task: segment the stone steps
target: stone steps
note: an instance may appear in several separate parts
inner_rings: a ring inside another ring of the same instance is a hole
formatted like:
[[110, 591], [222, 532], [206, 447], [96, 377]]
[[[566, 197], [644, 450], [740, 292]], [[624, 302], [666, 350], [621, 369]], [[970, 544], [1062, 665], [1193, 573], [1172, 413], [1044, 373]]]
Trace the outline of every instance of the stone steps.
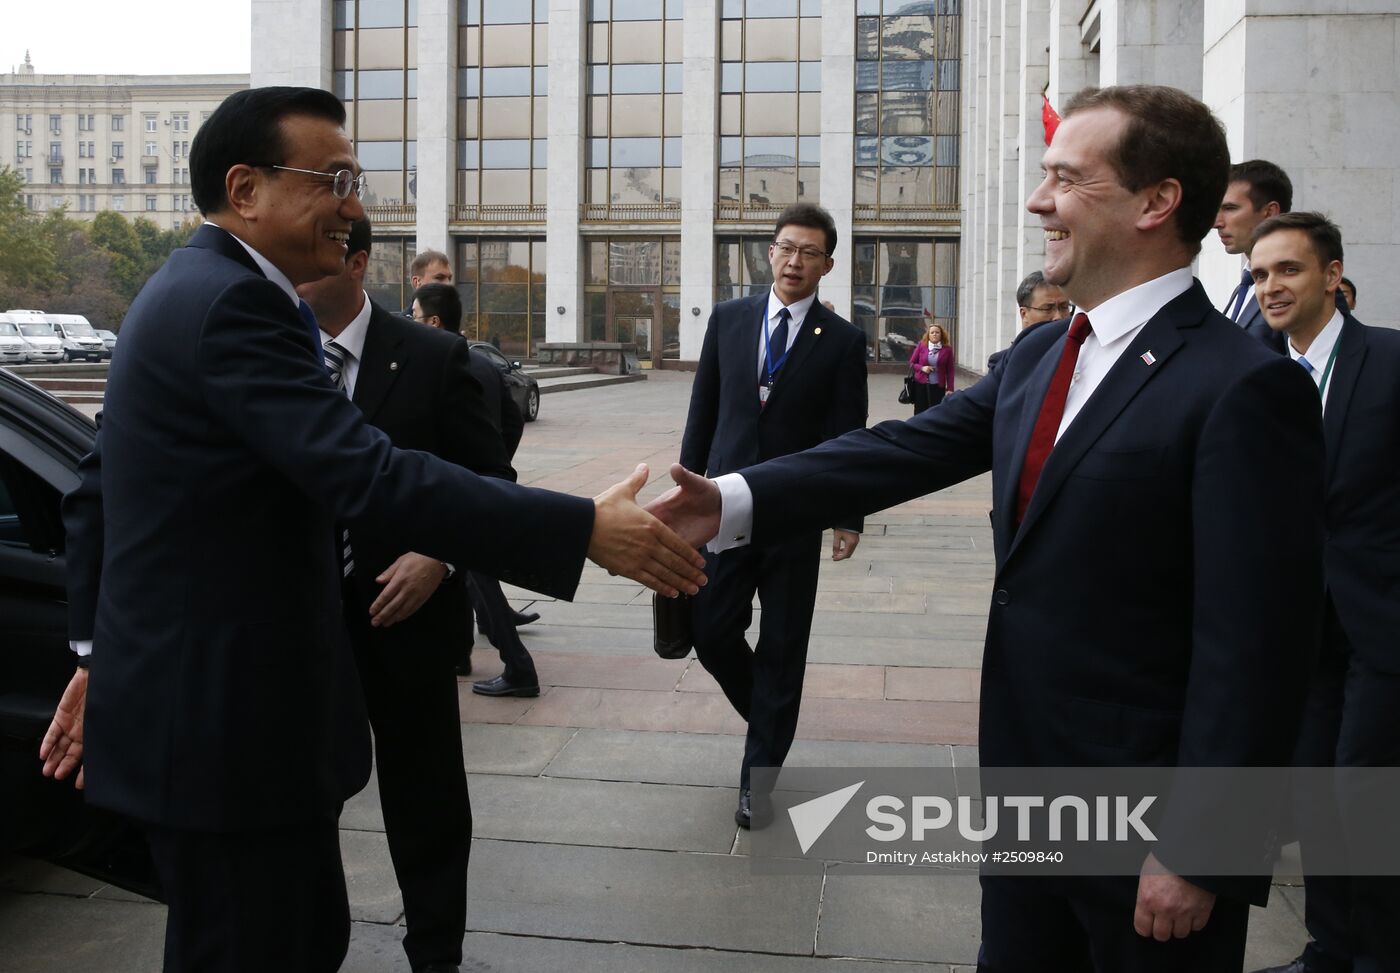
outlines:
[[541, 381], [547, 379], [596, 374], [595, 369], [588, 367], [544, 366], [532, 366], [523, 368], [522, 373]]
[[644, 373], [621, 375], [598, 374], [589, 369], [570, 369], [570, 371], [583, 372], [582, 374], [540, 380], [540, 393], [544, 394], [592, 388], [640, 381], [644, 381], [646, 377]]

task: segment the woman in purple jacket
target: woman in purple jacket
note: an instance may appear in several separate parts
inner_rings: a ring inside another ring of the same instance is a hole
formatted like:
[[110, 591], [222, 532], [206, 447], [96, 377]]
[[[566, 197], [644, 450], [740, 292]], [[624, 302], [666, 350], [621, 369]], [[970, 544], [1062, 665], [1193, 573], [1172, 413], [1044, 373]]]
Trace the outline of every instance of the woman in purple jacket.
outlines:
[[954, 368], [953, 351], [941, 326], [930, 321], [925, 334], [916, 345], [909, 360], [914, 380], [914, 413], [917, 414], [940, 403], [948, 392], [953, 391]]

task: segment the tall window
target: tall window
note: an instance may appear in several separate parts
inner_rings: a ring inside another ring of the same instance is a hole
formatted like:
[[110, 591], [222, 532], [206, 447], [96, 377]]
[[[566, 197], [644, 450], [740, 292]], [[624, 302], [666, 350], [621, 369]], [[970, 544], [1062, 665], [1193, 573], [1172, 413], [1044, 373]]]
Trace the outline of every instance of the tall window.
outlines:
[[364, 284], [367, 293], [375, 302], [392, 311], [408, 308], [412, 298], [409, 271], [412, 260], [416, 253], [416, 238], [395, 236], [391, 237], [374, 236]]
[[585, 293], [586, 340], [636, 343], [641, 364], [659, 366], [665, 359], [679, 359], [680, 286], [680, 242], [678, 238], [614, 238], [589, 240], [587, 244]]
[[905, 362], [925, 328], [923, 313], [926, 309], [956, 345], [958, 258], [959, 242], [954, 239], [856, 237], [853, 243], [853, 322], [865, 332], [869, 358], [880, 361]]
[[468, 221], [500, 219], [542, 221], [547, 200], [547, 142], [548, 0], [459, 0], [458, 147], [457, 219]]
[[768, 248], [773, 239], [770, 235], [758, 237], [721, 237], [716, 240], [715, 291], [716, 303], [749, 295], [763, 293], [770, 289], [773, 281], [772, 269], [768, 257]]
[[[347, 128], [355, 145], [356, 155], [368, 179], [363, 200], [372, 218], [407, 218], [401, 208], [416, 201], [416, 94], [417, 0], [335, 0], [333, 10], [334, 90], [347, 104]], [[398, 213], [380, 208], [400, 208]]]
[[679, 0], [592, 0], [589, 5], [587, 99], [588, 103], [587, 214], [594, 218], [630, 217], [678, 219], [681, 187], [682, 6]]
[[955, 210], [959, 207], [958, 186], [960, 111], [960, 0], [913, 3], [902, 0], [857, 0], [855, 100], [855, 218], [933, 218], [932, 209]]
[[463, 305], [462, 335], [472, 340], [490, 341], [511, 358], [529, 357], [538, 343], [545, 339], [546, 244], [544, 238], [458, 237], [456, 279]]
[[111, 131], [115, 132], [124, 131], [125, 115], [111, 115]]

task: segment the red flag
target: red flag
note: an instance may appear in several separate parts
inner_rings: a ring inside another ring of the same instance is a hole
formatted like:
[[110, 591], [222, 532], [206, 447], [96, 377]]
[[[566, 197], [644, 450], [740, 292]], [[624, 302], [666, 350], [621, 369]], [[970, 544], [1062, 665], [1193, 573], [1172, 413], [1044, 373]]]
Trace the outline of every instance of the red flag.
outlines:
[[1049, 102], [1048, 95], [1042, 93], [1043, 101], [1042, 118], [1044, 130], [1044, 139], [1047, 146], [1051, 144], [1054, 135], [1060, 121], [1060, 117]]

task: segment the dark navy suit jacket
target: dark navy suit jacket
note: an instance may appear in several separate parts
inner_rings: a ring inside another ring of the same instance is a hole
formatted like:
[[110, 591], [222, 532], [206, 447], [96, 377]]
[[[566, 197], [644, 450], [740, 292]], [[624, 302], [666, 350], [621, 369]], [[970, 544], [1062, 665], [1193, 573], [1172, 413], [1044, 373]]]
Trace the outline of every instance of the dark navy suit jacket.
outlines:
[[[1321, 622], [1323, 438], [1317, 389], [1298, 366], [1264, 348], [1212, 307], [1199, 283], [1161, 309], [1134, 338], [1051, 452], [1022, 524], [1015, 523], [1017, 486], [1030, 435], [1066, 340], [1067, 320], [1024, 331], [991, 372], [973, 387], [906, 421], [888, 422], [742, 472], [754, 494], [754, 543], [853, 513], [879, 510], [988, 471], [993, 473], [996, 573], [982, 669], [979, 755], [983, 766], [1287, 766], [1291, 757]], [[1170, 847], [1212, 813], [1202, 794], [1174, 794], [1164, 810], [1157, 856], [1171, 868]], [[1270, 880], [1265, 876], [1199, 881], [1221, 893], [1263, 902]], [[1267, 861], [1269, 836], [1260, 835], [1259, 860]]]
[[263, 828], [330, 816], [367, 780], [370, 757], [363, 701], [342, 621], [334, 523], [393, 528], [402, 546], [568, 598], [577, 584], [592, 527], [592, 502], [485, 478], [424, 453], [396, 449], [327, 378], [308, 331], [286, 294], [262, 274], [240, 244], [223, 230], [207, 224], [149, 280], [123, 322], [123, 351], [112, 361], [97, 448], [82, 464], [83, 484], [64, 501], [74, 579], [70, 635], [93, 640], [84, 760], [89, 800], [147, 822], [178, 828], [217, 831]]

